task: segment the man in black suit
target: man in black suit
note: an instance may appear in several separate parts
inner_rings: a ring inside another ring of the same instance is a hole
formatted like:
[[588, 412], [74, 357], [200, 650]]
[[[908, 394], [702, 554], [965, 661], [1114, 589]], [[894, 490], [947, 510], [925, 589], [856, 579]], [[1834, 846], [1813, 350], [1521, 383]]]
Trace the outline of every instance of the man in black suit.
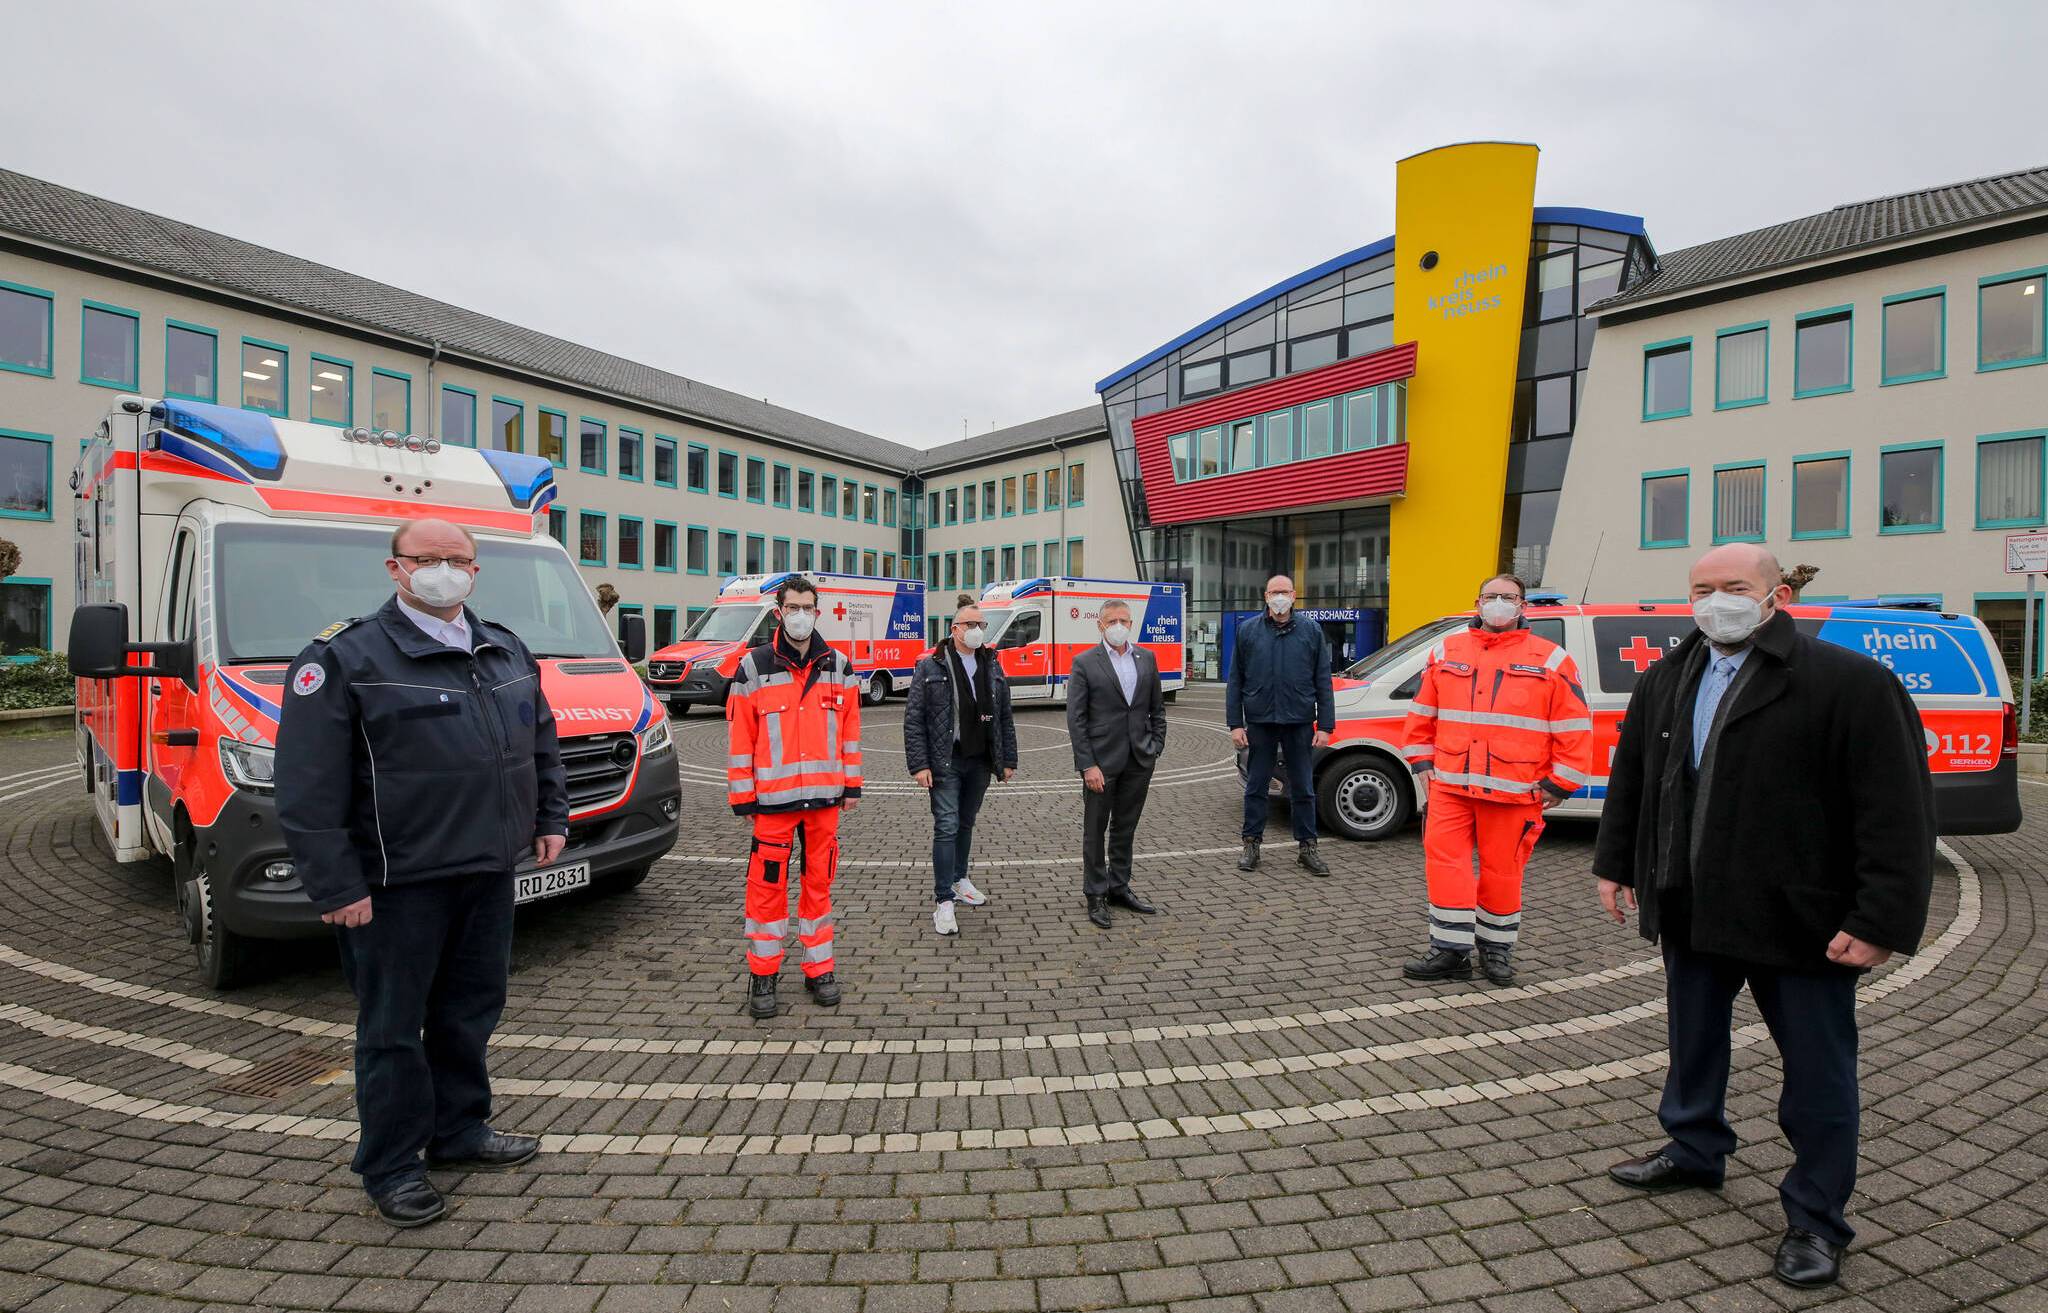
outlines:
[[1133, 641], [1130, 607], [1113, 598], [1102, 605], [1096, 621], [1104, 643], [1075, 657], [1067, 692], [1067, 719], [1076, 765], [1084, 785], [1084, 890], [1089, 920], [1099, 928], [1111, 928], [1111, 904], [1148, 916], [1157, 910], [1129, 889], [1134, 837], [1155, 764], [1165, 745], [1164, 700], [1156, 658]]

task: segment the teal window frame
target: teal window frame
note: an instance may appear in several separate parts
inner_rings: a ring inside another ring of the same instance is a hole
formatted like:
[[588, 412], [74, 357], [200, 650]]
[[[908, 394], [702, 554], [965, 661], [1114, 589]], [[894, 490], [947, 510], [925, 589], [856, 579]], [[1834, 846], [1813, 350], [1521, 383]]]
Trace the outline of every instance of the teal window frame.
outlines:
[[[352, 360], [320, 352], [311, 352], [309, 356], [310, 362], [307, 379], [308, 422], [331, 427], [352, 427], [354, 423], [355, 403], [354, 387], [355, 367]], [[348, 405], [346, 418], [340, 422], [313, 417], [311, 388], [320, 375], [318, 367], [324, 364], [338, 366], [347, 370]]]
[[859, 506], [862, 522], [870, 524], [879, 524], [880, 487], [872, 483], [863, 483]]
[[[2036, 630], [2033, 644], [2034, 670], [2025, 673], [2024, 677], [2039, 679], [2048, 668], [2048, 637], [2048, 606], [2043, 606], [2039, 593], [2034, 596], [2034, 621]], [[1976, 615], [1978, 603], [1990, 601], [2025, 602], [2029, 595], [2022, 591], [1975, 592], [1972, 597], [1972, 616]]]
[[[1639, 548], [1646, 549], [1682, 548], [1689, 545], [1690, 525], [1690, 467], [1657, 470], [1645, 472], [1639, 476]], [[1649, 515], [1648, 484], [1653, 480], [1676, 477], [1684, 479], [1683, 522], [1681, 535], [1674, 539], [1652, 539], [1649, 534]]]
[[[1041, 471], [1041, 501], [1042, 509], [1049, 511], [1058, 509], [1064, 505], [1064, 464]], [[1058, 501], [1051, 499], [1057, 483]], [[1254, 442], [1256, 448], [1256, 425], [1254, 431]]]
[[638, 527], [639, 559], [637, 563], [627, 563], [621, 550], [617, 552], [617, 568], [624, 570], [644, 570], [647, 565], [649, 541], [646, 531], [646, 524], [643, 517], [620, 514], [616, 517], [618, 529], [618, 542], [623, 545], [625, 538], [625, 525], [631, 523]]
[[[609, 446], [611, 438], [611, 427], [607, 421], [585, 415], [579, 417], [575, 436], [578, 452], [578, 473], [593, 474], [602, 477], [608, 476]], [[585, 424], [596, 425], [598, 429], [596, 448], [598, 455], [598, 462], [595, 466], [584, 463], [584, 428]]]
[[[1066, 504], [1069, 509], [1079, 508], [1085, 505], [1085, 461], [1066, 463], [1066, 485], [1064, 490], [1066, 497]], [[1073, 496], [1074, 482], [1074, 473], [1077, 469], [1083, 471], [1083, 499], [1078, 499]]]
[[[2030, 429], [1979, 435], [1975, 438], [1976, 472], [1973, 480], [1974, 524], [1977, 529], [2008, 529], [2038, 527], [2048, 524], [2048, 428]], [[2043, 513], [2030, 518], [1992, 520], [1984, 517], [1982, 511], [1982, 453], [1985, 446], [2007, 442], [2021, 442], [2031, 440], [2041, 443], [2041, 458], [2037, 462], [2043, 486], [2037, 502], [2043, 507]]]
[[1013, 474], [1002, 478], [999, 482], [1000, 518], [1014, 518], [1018, 512], [1020, 478]]
[[[1296, 407], [1287, 407], [1264, 412], [1259, 415], [1260, 468], [1293, 463], [1297, 458], [1296, 439], [1301, 426]], [[1284, 454], [1276, 454], [1273, 450], [1272, 422], [1282, 416], [1288, 420]], [[1189, 476], [1198, 478], [1199, 441], [1190, 444]]]
[[42, 446], [45, 459], [44, 495], [45, 507], [41, 513], [0, 508], [0, 518], [23, 521], [52, 522], [58, 495], [54, 485], [54, 435], [0, 427], [0, 438], [38, 443]]
[[[708, 526], [688, 524], [685, 528], [681, 544], [681, 563], [684, 574], [708, 577], [715, 562], [713, 530]], [[704, 544], [703, 567], [689, 566], [691, 534], [702, 534]]]
[[[269, 415], [275, 418], [289, 418], [290, 362], [290, 349], [282, 344], [245, 335], [239, 340], [244, 352], [250, 347], [276, 352], [280, 359], [279, 397], [282, 409], [272, 410], [263, 406], [250, 404], [248, 400], [247, 377], [242, 378], [242, 399], [240, 408]], [[246, 371], [246, 354], [239, 361], [238, 375]]]
[[562, 439], [560, 459], [551, 456], [546, 457], [555, 469], [567, 469], [567, 450], [570, 439], [567, 413], [561, 410], [545, 407], [537, 407], [534, 438], [535, 454], [540, 455], [543, 441], [545, 425], [538, 418], [552, 415], [561, 421]]
[[[55, 361], [54, 294], [47, 290], [0, 279], [0, 289], [43, 300], [45, 307], [44, 344], [50, 362], [45, 367], [39, 368], [27, 364], [0, 360], [0, 371], [17, 373], [35, 377], [53, 378]], [[218, 367], [216, 350], [215, 380], [217, 389]]]
[[412, 431], [411, 414], [412, 388], [413, 378], [409, 373], [381, 366], [372, 368], [372, 383], [373, 391], [371, 400], [372, 416], [375, 412], [375, 378], [380, 376], [401, 382], [404, 386], [405, 405], [404, 424], [399, 432], [409, 435]]
[[[837, 573], [837, 546], [829, 542], [821, 542], [818, 547], [819, 561], [819, 573], [824, 574]], [[826, 558], [830, 553], [830, 560]]]
[[[767, 572], [768, 558], [767, 536], [762, 534], [749, 533], [744, 535], [740, 560], [741, 574], [758, 574]], [[749, 562], [757, 558], [760, 565], [757, 568]], [[758, 545], [758, 558], [753, 555]]]
[[[650, 645], [656, 650], [671, 645], [679, 638], [681, 631], [679, 624], [678, 608], [674, 606], [654, 605], [653, 610], [654, 619], [650, 634]], [[656, 641], [660, 632], [660, 618], [665, 615], [668, 617], [669, 643], [660, 643]]]
[[[737, 531], [719, 530], [714, 535], [714, 554], [709, 564], [720, 578], [730, 578], [739, 576], [743, 564], [740, 537]], [[729, 544], [731, 548], [731, 559], [734, 567], [729, 573], [721, 567], [725, 547]]]
[[971, 482], [961, 487], [961, 524], [973, 523], [982, 518], [979, 513], [981, 508], [980, 503], [979, 484]]
[[[1790, 522], [1788, 526], [1790, 539], [1796, 541], [1849, 538], [1853, 535], [1853, 453], [1848, 450], [1796, 454], [1792, 459]], [[1840, 529], [1823, 531], [1800, 531], [1797, 526], [1799, 502], [1799, 478], [1802, 465], [1818, 463], [1833, 460], [1844, 461], [1843, 523]]]
[[[767, 563], [770, 572], [781, 571], [786, 572], [794, 570], [794, 552], [793, 539], [787, 536], [774, 535], [769, 538]], [[783, 549], [785, 565], [777, 568], [774, 564], [776, 550], [778, 546]]]
[[[164, 393], [165, 398], [197, 401], [209, 404], [218, 404], [219, 362], [219, 330], [192, 322], [168, 318], [165, 320]], [[196, 334], [211, 339], [213, 345], [212, 390], [206, 395], [175, 390], [170, 385], [170, 353], [168, 348], [169, 334], [173, 330]], [[20, 369], [16, 372], [35, 372]]]
[[[795, 509], [800, 513], [817, 513], [817, 500], [818, 477], [816, 471], [805, 467], [797, 467], [793, 499]], [[810, 504], [805, 506], [807, 488]]]
[[[616, 428], [616, 440], [618, 449], [617, 466], [617, 476], [621, 481], [646, 482], [648, 448], [644, 430], [621, 425]], [[625, 455], [627, 448], [627, 438], [631, 434], [634, 445], [633, 473], [627, 474]]]
[[[610, 524], [608, 515], [603, 512], [579, 509], [576, 524], [578, 539], [578, 564], [583, 565], [608, 566]], [[600, 525], [599, 540], [599, 556], [593, 559], [583, 556], [582, 551], [584, 539], [583, 534], [584, 521], [586, 517], [594, 517]]]
[[[1946, 444], [1944, 440], [1932, 440], [1891, 444], [1880, 447], [1878, 479], [1879, 502], [1877, 519], [1879, 535], [1895, 535], [1937, 533], [1945, 531], [1946, 502]], [[1935, 519], [1932, 524], [1887, 526], [1883, 522], [1884, 482], [1884, 457], [1891, 454], [1930, 449], [1940, 453], [1936, 465]]]
[[856, 545], [841, 545], [841, 556], [842, 572], [850, 574], [861, 574], [859, 567], [860, 550]]
[[839, 482], [837, 476], [825, 474], [820, 476], [819, 495], [820, 512], [827, 518], [838, 518]]
[[[715, 477], [712, 450], [707, 444], [691, 441], [687, 441], [684, 450], [684, 462], [681, 472], [685, 490], [696, 493], [708, 495]], [[704, 478], [702, 484], [692, 483], [689, 476], [689, 458], [692, 453], [702, 454], [703, 459]]]
[[[1882, 297], [1880, 308], [1880, 386], [1890, 386], [1946, 378], [1947, 322], [1945, 284]], [[1938, 335], [1940, 362], [1934, 370], [1891, 376], [1887, 367], [1889, 326], [1887, 311], [1894, 305], [1914, 302], [1937, 297], [1941, 302]]]
[[[740, 453], [725, 449], [717, 449], [715, 460], [709, 468], [709, 475], [717, 496], [722, 499], [739, 501], [742, 492], [744, 472]], [[733, 477], [732, 492], [725, 491], [722, 485], [722, 470], [724, 462], [729, 456], [732, 462]]]
[[881, 491], [882, 522], [885, 527], [898, 527], [898, 503], [900, 496], [898, 489], [883, 487]]
[[[522, 400], [493, 393], [490, 398], [493, 409], [490, 426], [493, 436], [494, 449], [512, 451], [524, 455], [528, 439], [528, 427], [526, 423], [526, 405]], [[503, 448], [495, 446], [502, 438], [497, 421], [495, 409], [498, 405], [510, 406], [517, 410], [519, 417], [519, 439], [520, 445], [516, 448]]]
[[[45, 604], [43, 608], [43, 630], [38, 647], [44, 651], [53, 651], [54, 608], [56, 604], [53, 579], [45, 577], [33, 577], [14, 575], [0, 581], [0, 589], [15, 587], [40, 588], [45, 595]], [[0, 664], [23, 664], [32, 661], [33, 657], [27, 654], [0, 655]]]
[[[677, 488], [682, 475], [683, 454], [678, 438], [657, 432], [653, 437], [652, 456], [649, 466], [650, 477], [657, 487]], [[671, 477], [665, 480], [659, 477], [660, 462], [659, 458], [664, 444], [670, 456]]]
[[807, 574], [815, 571], [816, 555], [816, 544], [812, 540], [796, 539], [794, 550], [794, 559], [797, 572]]
[[[1764, 320], [1717, 329], [1715, 334], [1714, 383], [1714, 410], [1721, 411], [1752, 407], [1767, 404], [1769, 400], [1770, 378], [1770, 321]], [[1759, 331], [1764, 333], [1764, 369], [1762, 394], [1755, 398], [1731, 400], [1724, 400], [1721, 393], [1720, 353], [1723, 339]]]
[[[81, 302], [80, 327], [80, 384], [132, 392], [139, 391], [140, 363], [140, 313], [132, 309], [84, 298]], [[131, 353], [134, 364], [134, 377], [124, 380], [96, 377], [85, 372], [85, 328], [87, 321], [86, 311], [94, 311], [128, 320], [131, 340]]]
[[959, 490], [955, 488], [946, 488], [944, 492], [945, 519], [944, 524], [949, 527], [959, 523]]
[[443, 383], [442, 390], [444, 406], [440, 417], [445, 420], [445, 397], [450, 393], [468, 396], [471, 402], [469, 433], [466, 438], [453, 438], [445, 432], [437, 434], [439, 440], [445, 443], [453, 441], [461, 445], [473, 448], [477, 446], [477, 422], [479, 410], [479, 394], [473, 389], [457, 385]]
[[[1711, 487], [1710, 522], [1710, 538], [1713, 545], [1729, 543], [1760, 543], [1767, 540], [1769, 506], [1767, 461], [1759, 459], [1718, 463], [1711, 468], [1714, 477]], [[1759, 529], [1755, 534], [1723, 535], [1719, 533], [1719, 474], [1749, 469], [1763, 470], [1760, 484]]]
[[[2048, 264], [1981, 277], [1978, 281], [1978, 333], [1977, 372], [1991, 372], [2040, 365], [2048, 362]], [[2042, 305], [2041, 312], [2043, 318], [2042, 353], [2036, 356], [1985, 364], [1982, 355], [1982, 303], [1984, 291], [1991, 287], [2037, 277], [2043, 279]]]
[[685, 631], [699, 619], [703, 614], [709, 610], [709, 606], [686, 607], [684, 625]]
[[546, 508], [547, 524], [546, 532], [566, 549], [566, 539], [568, 530], [567, 509], [559, 505], [551, 505]]
[[[772, 462], [769, 469], [768, 482], [769, 504], [780, 509], [790, 509], [793, 505], [795, 478], [793, 467], [789, 464], [781, 462]], [[775, 491], [777, 474], [787, 477], [787, 491], [778, 499]]]
[[[649, 541], [648, 557], [651, 569], [658, 573], [678, 573], [684, 549], [681, 525], [676, 523], [657, 519], [652, 521], [654, 532]], [[660, 565], [659, 539], [662, 528], [673, 530], [674, 562], [666, 566]]]
[[[1802, 399], [1846, 393], [1854, 390], [1855, 308], [1853, 304], [1843, 304], [1799, 313], [1794, 317], [1794, 380], [1793, 399]], [[1818, 388], [1806, 388], [1802, 386], [1799, 371], [1799, 328], [1810, 322], [1834, 319], [1838, 317], [1845, 318], [1848, 326], [1845, 380], [1841, 385]]]
[[[1641, 418], [1644, 423], [1690, 415], [1693, 386], [1693, 373], [1696, 363], [1693, 359], [1693, 337], [1685, 336], [1646, 344], [1642, 349], [1641, 384]], [[1654, 411], [1650, 407], [1649, 381], [1652, 359], [1675, 354], [1681, 350], [1686, 354], [1685, 391], [1684, 403], [1676, 408]]]
[[[768, 461], [759, 457], [746, 457], [742, 467], [740, 489], [747, 503], [759, 505], [767, 505], [769, 490]], [[758, 472], [760, 492], [757, 494], [750, 489]]]

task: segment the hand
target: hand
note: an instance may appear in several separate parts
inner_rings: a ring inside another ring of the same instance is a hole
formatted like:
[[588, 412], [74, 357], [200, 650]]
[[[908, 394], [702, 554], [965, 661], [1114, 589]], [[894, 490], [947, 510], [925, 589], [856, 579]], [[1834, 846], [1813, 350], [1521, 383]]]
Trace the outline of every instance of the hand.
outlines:
[[566, 846], [566, 835], [542, 835], [535, 837], [533, 850], [536, 864], [546, 866], [559, 859]]
[[1235, 745], [1241, 749], [1248, 748], [1249, 744], [1247, 731], [1243, 728], [1235, 728], [1230, 731], [1231, 738]]
[[1327, 747], [1333, 738], [1331, 732], [1318, 729], [1313, 733], [1312, 746], [1318, 749]]
[[1425, 765], [1415, 771], [1415, 777], [1417, 785], [1426, 789], [1431, 779], [1434, 770], [1433, 766]]
[[1892, 951], [1856, 938], [1845, 931], [1834, 936], [1827, 949], [1827, 958], [1838, 965], [1861, 968], [1873, 968], [1885, 964], [1893, 955]]
[[1546, 790], [1540, 790], [1542, 810], [1546, 812], [1560, 805], [1568, 799], [1561, 797]]
[[1011, 781], [1015, 776], [1017, 772], [1017, 768], [1013, 767], [1005, 767], [1002, 772], [1002, 780], [1006, 783]]
[[365, 897], [344, 907], [322, 914], [320, 919], [325, 923], [345, 928], [355, 928], [368, 924], [372, 919], [372, 905], [370, 896]]
[[914, 773], [914, 778], [921, 787], [928, 789], [933, 788], [933, 772], [929, 769], [923, 769]]
[[1599, 896], [1607, 915], [1617, 924], [1625, 924], [1626, 910], [1633, 911], [1638, 905], [1634, 889], [1602, 878], [1598, 883]]
[[1105, 777], [1100, 767], [1089, 767], [1082, 774], [1083, 783], [1087, 790], [1100, 793], [1105, 791], [1106, 785]]
[[841, 801], [841, 808], [843, 812], [850, 812], [858, 807], [861, 799], [857, 797], [843, 797]]

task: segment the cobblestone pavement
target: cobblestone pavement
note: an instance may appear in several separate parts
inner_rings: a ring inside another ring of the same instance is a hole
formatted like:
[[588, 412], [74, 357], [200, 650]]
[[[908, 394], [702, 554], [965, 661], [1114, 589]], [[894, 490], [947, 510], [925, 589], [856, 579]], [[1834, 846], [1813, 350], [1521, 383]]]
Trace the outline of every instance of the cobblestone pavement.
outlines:
[[[1641, 1198], [1607, 1182], [1606, 1164], [1654, 1145], [1663, 1043], [1661, 980], [1647, 945], [1596, 916], [1586, 826], [1554, 825], [1531, 869], [1520, 987], [1411, 987], [1397, 973], [1423, 936], [1419, 842], [1328, 843], [1336, 878], [1309, 880], [1281, 842], [1251, 878], [1234, 870], [1237, 794], [1216, 694], [1194, 689], [1170, 709], [1171, 744], [1139, 838], [1138, 887], [1165, 910], [1100, 933], [1082, 920], [1075, 859], [1080, 803], [1058, 712], [1022, 711], [1023, 774], [990, 794], [975, 877], [993, 897], [945, 941], [929, 931], [926, 804], [900, 773], [900, 703], [873, 713], [864, 737], [875, 788], [848, 821], [836, 902], [844, 1006], [820, 1011], [787, 979], [785, 1014], [763, 1025], [745, 1019], [740, 911], [744, 828], [722, 808], [723, 723], [700, 715], [679, 722], [687, 805], [682, 841], [635, 893], [579, 896], [521, 911], [510, 1009], [496, 1047], [501, 1127], [545, 1133], [549, 1152], [515, 1174], [439, 1176], [454, 1206], [437, 1226], [397, 1235], [373, 1218], [347, 1166], [349, 1001], [324, 941], [275, 952], [263, 983], [220, 997], [198, 985], [162, 868], [115, 865], [97, 837], [63, 738], [0, 740], [0, 1309], [187, 1309], [901, 1311], [1129, 1308], [1274, 1313], [1415, 1308], [1509, 1310], [2048, 1307], [2048, 1001], [2040, 910], [2048, 789], [2026, 787], [2035, 812], [2020, 835], [1953, 841], [1924, 950], [1864, 984], [1865, 1160], [1852, 1217], [1861, 1233], [1840, 1290], [1796, 1295], [1768, 1278], [1786, 1150], [1774, 1127], [1778, 1059], [1746, 1003], [1730, 1103], [1743, 1145], [1723, 1190]], [[304, 1050], [318, 1076], [265, 1099], [223, 1089], [255, 1065]]]

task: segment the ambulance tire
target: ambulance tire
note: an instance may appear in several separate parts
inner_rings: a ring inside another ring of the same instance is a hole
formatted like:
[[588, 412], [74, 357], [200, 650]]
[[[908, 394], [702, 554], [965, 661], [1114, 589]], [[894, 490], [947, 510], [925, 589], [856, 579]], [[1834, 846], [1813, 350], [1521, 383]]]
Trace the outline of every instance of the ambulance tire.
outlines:
[[599, 876], [593, 883], [594, 891], [603, 894], [618, 894], [633, 890], [642, 884], [652, 869], [652, 863], [643, 863]]
[[212, 990], [227, 991], [247, 982], [252, 954], [248, 940], [218, 923], [210, 877], [196, 856], [197, 843], [188, 826], [181, 821], [173, 864], [177, 899], [188, 941], [195, 945], [202, 980]]
[[877, 672], [868, 679], [865, 701], [867, 705], [878, 706], [886, 701], [892, 690], [892, 680], [886, 672]]
[[1163, 701], [1167, 703], [1173, 703], [1177, 701], [1179, 690], [1166, 691], [1163, 695]]
[[691, 708], [691, 704], [678, 699], [666, 702], [666, 707], [669, 715], [676, 719], [682, 719], [687, 717]]
[[1391, 837], [1405, 827], [1415, 811], [1410, 774], [1392, 759], [1373, 752], [1346, 754], [1329, 762], [1322, 772], [1317, 786], [1318, 818], [1333, 832], [1349, 839], [1373, 842]]

